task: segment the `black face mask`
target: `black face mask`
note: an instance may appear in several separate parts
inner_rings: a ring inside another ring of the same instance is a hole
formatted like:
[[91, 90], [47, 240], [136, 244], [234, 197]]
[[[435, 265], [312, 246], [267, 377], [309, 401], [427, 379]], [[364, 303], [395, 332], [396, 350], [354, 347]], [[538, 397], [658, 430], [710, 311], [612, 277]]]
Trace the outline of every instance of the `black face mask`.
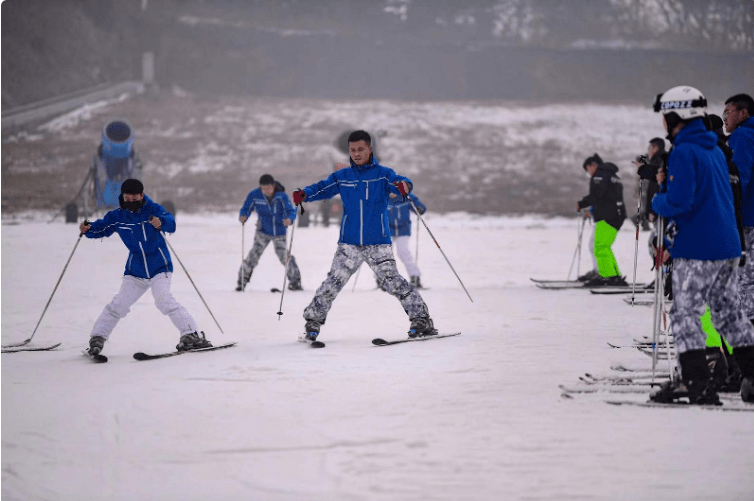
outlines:
[[120, 207], [124, 209], [128, 210], [132, 212], [138, 212], [141, 207], [145, 204], [143, 199], [138, 201], [126, 202], [121, 197], [120, 203]]

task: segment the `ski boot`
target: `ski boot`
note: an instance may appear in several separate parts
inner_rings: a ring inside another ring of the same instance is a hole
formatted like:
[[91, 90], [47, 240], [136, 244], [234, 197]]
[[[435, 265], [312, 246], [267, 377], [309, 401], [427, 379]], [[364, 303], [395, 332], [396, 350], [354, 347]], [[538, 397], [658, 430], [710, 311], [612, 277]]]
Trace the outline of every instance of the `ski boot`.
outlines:
[[300, 281], [290, 281], [288, 285], [288, 290], [293, 291], [299, 291], [303, 290]]
[[194, 332], [182, 335], [179, 342], [176, 346], [176, 351], [185, 351], [195, 349], [212, 347], [211, 341], [207, 340], [203, 331], [200, 334]]
[[422, 289], [423, 287], [419, 276], [412, 276], [411, 278], [410, 276], [410, 281], [411, 285], [415, 287], [417, 289]]
[[726, 358], [719, 347], [714, 348], [708, 348], [705, 350], [706, 354], [706, 358], [712, 380], [716, 390], [722, 390], [725, 386], [728, 373], [728, 366]]
[[99, 355], [103, 349], [106, 338], [99, 336], [92, 336], [90, 338], [88, 351], [89, 355], [94, 356]]
[[603, 287], [613, 285], [609, 283], [610, 278], [598, 275], [584, 282], [584, 286], [588, 288], [597, 287]]
[[577, 281], [584, 282], [586, 282], [590, 280], [599, 276], [597, 272], [593, 270], [591, 270], [582, 275], [578, 277], [577, 276]]
[[426, 318], [418, 317], [411, 321], [411, 325], [408, 334], [409, 338], [421, 337], [435, 335], [436, 335], [438, 330], [434, 329], [433, 322], [429, 317]]
[[239, 281], [237, 283], [235, 290], [240, 292], [245, 290], [246, 285], [248, 284], [248, 280], [244, 280], [243, 282]]
[[742, 380], [740, 387], [741, 397], [744, 402], [750, 403], [754, 403], [754, 378], [748, 377]]
[[675, 381], [668, 381], [662, 384], [659, 390], [650, 395], [650, 401], [660, 403], [673, 403], [677, 402], [682, 398], [688, 398], [688, 388], [677, 380]]
[[308, 320], [305, 325], [305, 332], [298, 338], [302, 341], [309, 342], [315, 342], [319, 333], [321, 324], [314, 320]]
[[607, 283], [609, 286], [628, 286], [628, 284], [625, 279], [625, 278], [619, 275], [617, 275], [608, 278]]

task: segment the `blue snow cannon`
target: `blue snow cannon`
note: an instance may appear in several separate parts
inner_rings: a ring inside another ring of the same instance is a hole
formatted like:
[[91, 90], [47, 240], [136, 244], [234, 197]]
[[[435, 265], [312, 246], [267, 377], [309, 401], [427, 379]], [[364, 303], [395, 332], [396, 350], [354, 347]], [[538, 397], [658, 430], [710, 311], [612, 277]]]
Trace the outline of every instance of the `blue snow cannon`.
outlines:
[[104, 208], [119, 207], [120, 188], [123, 181], [130, 178], [141, 179], [141, 164], [135, 151], [133, 129], [128, 123], [122, 120], [116, 120], [108, 123], [103, 127], [101, 143], [93, 160], [94, 166], [94, 181], [98, 208]]

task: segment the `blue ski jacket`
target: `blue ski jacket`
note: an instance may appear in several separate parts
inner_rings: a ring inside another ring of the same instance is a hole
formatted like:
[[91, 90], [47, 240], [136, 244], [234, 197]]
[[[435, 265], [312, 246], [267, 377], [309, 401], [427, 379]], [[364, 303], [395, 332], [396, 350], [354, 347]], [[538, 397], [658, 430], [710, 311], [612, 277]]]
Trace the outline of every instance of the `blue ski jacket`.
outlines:
[[[411, 236], [411, 221], [410, 214], [415, 211], [408, 200], [404, 200], [400, 195], [389, 198], [388, 207], [388, 216], [390, 233], [393, 237], [404, 236]], [[426, 206], [413, 194], [409, 193], [408, 197], [412, 200], [422, 215], [426, 210]]]
[[733, 151], [733, 160], [739, 171], [739, 175], [742, 191], [741, 208], [743, 227], [754, 227], [754, 117], [751, 117], [739, 125], [731, 134], [728, 140], [728, 144]]
[[161, 222], [161, 231], [172, 234], [176, 228], [175, 217], [144, 194], [144, 205], [136, 212], [120, 208], [108, 212], [102, 219], [92, 222], [89, 231], [84, 235], [88, 238], [98, 238], [109, 237], [116, 231], [129, 251], [124, 273], [138, 278], [149, 279], [160, 273], [172, 272], [173, 268], [170, 254], [163, 236], [149, 221], [152, 216], [159, 218]]
[[372, 156], [368, 163], [358, 167], [351, 159], [351, 167], [333, 172], [328, 178], [303, 189], [306, 194], [305, 202], [328, 199], [340, 193], [343, 204], [343, 213], [341, 223], [339, 242], [359, 246], [368, 245], [391, 244], [391, 237], [388, 225], [387, 207], [390, 192], [400, 196], [399, 190], [392, 183], [405, 180], [412, 187], [412, 183], [408, 178], [398, 175], [391, 169], [381, 165]]
[[652, 201], [652, 208], [658, 215], [675, 220], [677, 232], [670, 250], [672, 257], [707, 261], [729, 259], [740, 256], [742, 251], [736, 221], [732, 190], [730, 185], [727, 161], [721, 149], [717, 147], [717, 135], [713, 132], [707, 131], [701, 119], [696, 119], [684, 126], [675, 137], [673, 149], [669, 153], [665, 185], [666, 192], [655, 195]]
[[259, 217], [258, 231], [271, 236], [285, 236], [287, 228], [283, 225], [283, 220], [287, 218], [294, 222], [296, 218], [296, 209], [292, 204], [287, 194], [277, 185], [271, 200], [267, 199], [262, 192], [261, 188], [254, 189], [248, 194], [244, 203], [238, 215], [249, 217], [252, 211], [256, 210]]

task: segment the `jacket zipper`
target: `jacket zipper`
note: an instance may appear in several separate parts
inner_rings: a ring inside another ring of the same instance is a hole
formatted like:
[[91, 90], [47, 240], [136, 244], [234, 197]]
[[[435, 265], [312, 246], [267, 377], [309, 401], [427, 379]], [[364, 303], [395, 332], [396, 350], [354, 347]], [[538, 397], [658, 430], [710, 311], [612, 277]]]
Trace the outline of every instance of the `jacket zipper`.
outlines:
[[166, 274], [169, 270], [169, 267], [168, 262], [162, 250], [158, 247], [158, 251], [159, 251], [165, 263], [166, 269]]
[[360, 246], [363, 246], [363, 228], [364, 224], [363, 215], [363, 200], [360, 200]]
[[139, 246], [141, 250], [144, 261], [145, 267], [145, 272], [147, 276], [148, 279], [152, 277], [150, 275], [149, 273], [147, 261], [145, 253], [141, 242], [139, 242]]
[[366, 200], [370, 199], [369, 198], [369, 189], [368, 184], [369, 186], [369, 181], [365, 181], [366, 185]]

